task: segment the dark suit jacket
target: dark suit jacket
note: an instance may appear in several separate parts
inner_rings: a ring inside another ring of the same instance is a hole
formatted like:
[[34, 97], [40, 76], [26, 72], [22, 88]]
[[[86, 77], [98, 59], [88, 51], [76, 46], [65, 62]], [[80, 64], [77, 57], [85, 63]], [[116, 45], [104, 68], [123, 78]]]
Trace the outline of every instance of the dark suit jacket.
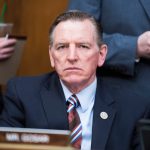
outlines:
[[[144, 96], [136, 91], [133, 91], [126, 86], [117, 83], [115, 77], [113, 82], [107, 77], [98, 77], [97, 89], [96, 94], [94, 108], [93, 122], [92, 137], [92, 150], [126, 150], [135, 149], [139, 147], [139, 142], [137, 134], [135, 125], [140, 118], [145, 118], [149, 117], [149, 98]], [[17, 78], [9, 81], [7, 92], [4, 101], [4, 109], [0, 118], [0, 126], [22, 127], [31, 128], [61, 129], [68, 130], [67, 112], [66, 110], [65, 97], [58, 77], [56, 73], [51, 73], [44, 75], [35, 77], [31, 77]], [[107, 112], [108, 116], [106, 120], [101, 118], [100, 115], [101, 112]]]
[[104, 36], [104, 40], [108, 46], [109, 52], [108, 50], [107, 60], [105, 64], [105, 66], [112, 70], [119, 71], [124, 74], [133, 75], [134, 73], [134, 68], [136, 55], [137, 39], [139, 35], [146, 31], [150, 31], [150, 0], [70, 0], [69, 4], [68, 9], [78, 9], [89, 13], [95, 17], [102, 25], [104, 33], [103, 36]]

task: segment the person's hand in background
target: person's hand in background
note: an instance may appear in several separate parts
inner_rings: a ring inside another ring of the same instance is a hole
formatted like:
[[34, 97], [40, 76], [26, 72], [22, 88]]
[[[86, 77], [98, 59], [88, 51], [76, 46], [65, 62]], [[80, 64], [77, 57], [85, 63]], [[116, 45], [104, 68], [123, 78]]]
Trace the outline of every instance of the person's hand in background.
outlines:
[[3, 60], [7, 59], [7, 58], [11, 57], [11, 56], [15, 50], [15, 45], [17, 41], [17, 40], [13, 38], [11, 39], [12, 38], [8, 39], [7, 39], [3, 37], [1, 37], [0, 40], [0, 61]]
[[150, 31], [147, 31], [145, 32], [139, 36], [137, 44], [137, 54], [139, 58], [143, 57], [144, 58], [150, 58]]

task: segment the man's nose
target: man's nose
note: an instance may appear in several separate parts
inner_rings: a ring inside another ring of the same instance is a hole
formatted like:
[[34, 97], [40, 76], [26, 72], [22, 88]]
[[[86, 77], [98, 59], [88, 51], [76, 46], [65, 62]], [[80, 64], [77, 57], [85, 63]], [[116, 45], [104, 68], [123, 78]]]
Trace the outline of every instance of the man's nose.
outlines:
[[77, 50], [75, 45], [70, 45], [68, 52], [67, 58], [69, 59], [67, 60], [74, 60], [72, 61], [77, 60], [78, 56], [77, 54]]

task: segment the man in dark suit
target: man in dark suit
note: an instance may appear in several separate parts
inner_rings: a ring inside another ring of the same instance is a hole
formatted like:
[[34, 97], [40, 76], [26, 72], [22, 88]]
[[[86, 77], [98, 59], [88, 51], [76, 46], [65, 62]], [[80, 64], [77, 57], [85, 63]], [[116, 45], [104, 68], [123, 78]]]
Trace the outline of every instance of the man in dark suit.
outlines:
[[[150, 103], [149, 98], [145, 97], [140, 93], [136, 93], [136, 91], [132, 91], [122, 82], [118, 84], [111, 83], [107, 77], [96, 76], [96, 70], [97, 66], [101, 67], [104, 63], [107, 51], [107, 46], [101, 41], [101, 34], [98, 34], [98, 31], [101, 31], [94, 18], [85, 13], [77, 11], [72, 11], [61, 14], [54, 22], [50, 30], [50, 40], [49, 53], [51, 65], [57, 71], [52, 73], [35, 77], [30, 77], [16, 78], [9, 81], [7, 91], [4, 102], [4, 109], [0, 118], [0, 126], [22, 127], [31, 128], [42, 128], [53, 129], [68, 130], [70, 126], [68, 119], [69, 113], [67, 113], [67, 107], [68, 99], [73, 93], [78, 97], [80, 104], [76, 109], [80, 119], [82, 128], [82, 136], [81, 149], [90, 150], [127, 150], [132, 149], [140, 150], [140, 146], [138, 136], [136, 129], [136, 124], [140, 118], [149, 118]], [[114, 80], [118, 81], [115, 77]]]
[[102, 70], [98, 69], [98, 71], [101, 75], [104, 74], [108, 76], [107, 78], [110, 84], [115, 84], [121, 87], [125, 85], [132, 91], [134, 91], [135, 95], [141, 95], [150, 99], [150, 39], [150, 0], [91, 0], [70, 0], [69, 3], [68, 9], [74, 9], [83, 11], [90, 14], [94, 16], [98, 22], [100, 22], [103, 28], [103, 41], [107, 44], [108, 48], [108, 53], [105, 62], [103, 66], [105, 66], [106, 70]]

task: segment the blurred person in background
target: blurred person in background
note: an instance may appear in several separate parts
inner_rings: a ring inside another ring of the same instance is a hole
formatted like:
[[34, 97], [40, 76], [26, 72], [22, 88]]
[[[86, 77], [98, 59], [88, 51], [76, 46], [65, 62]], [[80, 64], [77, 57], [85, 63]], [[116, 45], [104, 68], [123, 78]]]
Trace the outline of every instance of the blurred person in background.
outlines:
[[[69, 0], [68, 10], [80, 10], [90, 14], [94, 16], [98, 22], [100, 22], [103, 28], [103, 38], [104, 42], [108, 45], [108, 54], [104, 66], [115, 72], [134, 77], [138, 80], [143, 80], [143, 77], [146, 82], [150, 81], [149, 76], [147, 79], [145, 75], [148, 73], [150, 76], [150, 71], [148, 72], [145, 70], [149, 69], [150, 63], [150, 6], [150, 1], [148, 0], [118, 0], [90, 0]], [[146, 83], [143, 81], [140, 82]], [[138, 72], [142, 72], [141, 74]]]

